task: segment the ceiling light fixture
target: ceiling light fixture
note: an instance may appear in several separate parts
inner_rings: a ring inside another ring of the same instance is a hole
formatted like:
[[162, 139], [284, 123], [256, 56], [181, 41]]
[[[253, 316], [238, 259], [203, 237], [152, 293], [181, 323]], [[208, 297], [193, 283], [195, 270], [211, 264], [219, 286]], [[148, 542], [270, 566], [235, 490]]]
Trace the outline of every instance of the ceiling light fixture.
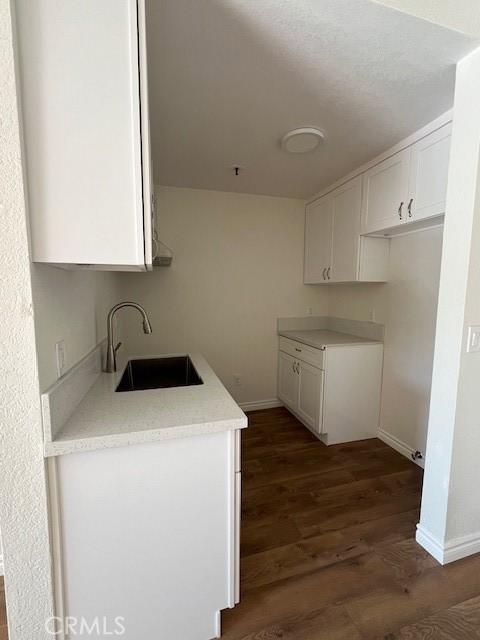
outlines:
[[281, 145], [282, 149], [290, 153], [306, 153], [312, 151], [318, 147], [320, 143], [325, 140], [325, 134], [322, 130], [312, 127], [303, 127], [290, 131], [284, 135], [281, 141]]

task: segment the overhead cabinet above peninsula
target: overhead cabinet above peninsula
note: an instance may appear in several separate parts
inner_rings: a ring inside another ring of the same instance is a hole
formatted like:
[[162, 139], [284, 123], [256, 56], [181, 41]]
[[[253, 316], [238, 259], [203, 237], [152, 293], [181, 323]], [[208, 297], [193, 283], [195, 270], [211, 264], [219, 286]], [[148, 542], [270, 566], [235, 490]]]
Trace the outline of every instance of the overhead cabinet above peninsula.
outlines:
[[363, 176], [362, 224], [361, 233], [387, 232], [393, 228], [398, 232], [405, 232], [405, 225], [433, 219], [445, 214], [451, 134], [451, 124], [447, 124], [368, 170]]
[[388, 280], [389, 237], [400, 233], [441, 223], [445, 212], [451, 133], [451, 114], [446, 114], [439, 119], [371, 162], [324, 191], [323, 195], [306, 205], [304, 280], [305, 284], [323, 284], [347, 282], [382, 282]]
[[33, 261], [61, 266], [121, 270], [146, 270], [152, 267], [153, 208], [152, 204], [144, 0], [84, 0], [72, 2], [18, 0], [17, 5], [23, 114]]

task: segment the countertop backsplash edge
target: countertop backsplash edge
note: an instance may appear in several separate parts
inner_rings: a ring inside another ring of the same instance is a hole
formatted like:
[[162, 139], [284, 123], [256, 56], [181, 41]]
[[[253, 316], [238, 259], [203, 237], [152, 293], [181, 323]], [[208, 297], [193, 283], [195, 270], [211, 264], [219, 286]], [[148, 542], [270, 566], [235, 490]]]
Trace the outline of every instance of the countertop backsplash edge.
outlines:
[[41, 395], [42, 416], [45, 442], [52, 442], [64, 426], [80, 403], [96, 381], [102, 370], [102, 365], [105, 339], [99, 343], [64, 375], [45, 391]]
[[279, 317], [277, 320], [277, 327], [278, 333], [285, 331], [297, 331], [328, 330], [340, 333], [356, 336], [370, 340], [379, 341], [383, 342], [385, 331], [384, 325], [376, 322], [355, 320], [330, 316], [307, 316], [303, 317]]

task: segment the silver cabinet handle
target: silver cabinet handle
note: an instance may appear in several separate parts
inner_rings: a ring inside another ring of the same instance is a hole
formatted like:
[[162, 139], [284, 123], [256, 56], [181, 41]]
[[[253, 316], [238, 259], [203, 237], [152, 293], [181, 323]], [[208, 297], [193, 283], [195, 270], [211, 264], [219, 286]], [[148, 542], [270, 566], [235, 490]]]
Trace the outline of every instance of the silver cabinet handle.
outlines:
[[330, 275], [331, 267], [329, 266], [327, 270], [327, 279], [330, 280]]
[[299, 363], [297, 363], [297, 369], [296, 370], [298, 375], [299, 373]]
[[326, 268], [324, 268], [323, 271], [323, 280], [327, 279], [326, 278], [325, 274], [326, 272]]
[[399, 219], [402, 220], [403, 220], [402, 213], [403, 205], [404, 207], [404, 202], [402, 201], [399, 206], [398, 211]]
[[301, 353], [302, 351], [302, 349], [295, 347], [295, 351], [296, 351]]
[[408, 217], [411, 218], [412, 218], [412, 206], [414, 201], [413, 197], [412, 199], [410, 199], [408, 206]]
[[295, 373], [295, 362], [292, 363], [292, 368]]

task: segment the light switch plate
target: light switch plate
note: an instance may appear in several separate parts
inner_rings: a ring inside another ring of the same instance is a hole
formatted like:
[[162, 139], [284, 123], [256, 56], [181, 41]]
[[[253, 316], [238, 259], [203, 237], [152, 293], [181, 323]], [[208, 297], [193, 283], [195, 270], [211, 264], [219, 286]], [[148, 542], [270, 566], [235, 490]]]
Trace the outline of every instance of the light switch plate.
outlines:
[[474, 326], [470, 326], [468, 330], [467, 352], [480, 352], [480, 325], [476, 325]]

